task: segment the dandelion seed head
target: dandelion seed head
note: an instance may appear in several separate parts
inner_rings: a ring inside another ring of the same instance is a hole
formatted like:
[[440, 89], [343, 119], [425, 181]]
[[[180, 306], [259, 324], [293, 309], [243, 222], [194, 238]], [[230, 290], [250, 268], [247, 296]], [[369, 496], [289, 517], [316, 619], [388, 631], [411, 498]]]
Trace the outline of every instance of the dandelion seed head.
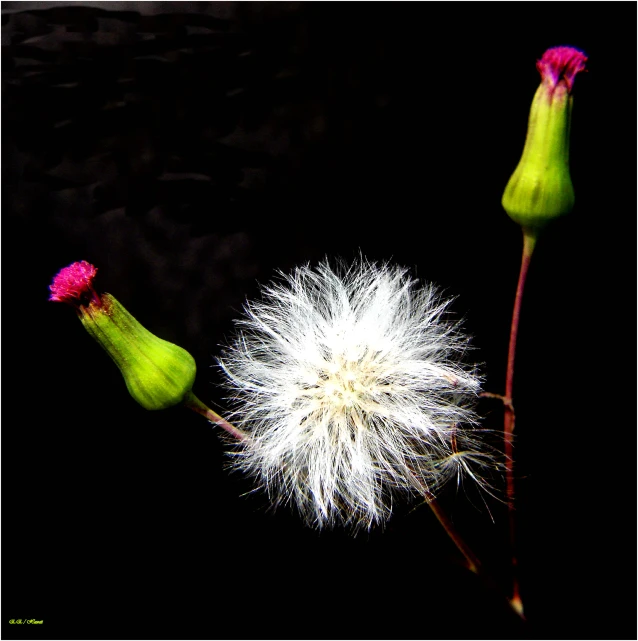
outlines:
[[468, 341], [445, 311], [449, 304], [432, 284], [419, 285], [403, 268], [360, 260], [349, 267], [341, 264], [334, 268], [326, 260], [315, 269], [305, 265], [264, 288], [261, 300], [247, 304], [244, 317], [238, 321], [237, 336], [219, 361], [235, 406], [233, 420], [250, 435], [233, 460], [236, 467], [256, 478], [275, 504], [293, 504], [310, 525], [322, 528], [341, 523], [359, 529], [382, 523], [390, 516], [394, 495], [404, 493], [431, 499], [450, 478], [466, 475], [481, 483], [481, 466], [492, 464], [492, 454], [483, 446], [472, 407], [481, 383], [473, 367], [463, 364]]

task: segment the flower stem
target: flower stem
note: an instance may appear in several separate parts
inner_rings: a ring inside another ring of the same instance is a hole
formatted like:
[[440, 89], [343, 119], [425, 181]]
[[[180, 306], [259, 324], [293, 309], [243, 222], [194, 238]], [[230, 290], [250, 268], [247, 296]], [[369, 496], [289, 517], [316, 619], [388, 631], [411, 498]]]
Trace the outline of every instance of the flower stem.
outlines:
[[513, 599], [505, 597], [494, 581], [484, 570], [480, 561], [456, 529], [451, 520], [435, 498], [431, 494], [428, 500], [428, 504], [434, 514], [450, 538], [454, 543], [465, 559], [467, 568], [472, 572], [483, 579], [487, 586], [504, 597], [512, 611], [522, 620], [526, 621], [522, 610]]
[[473, 573], [479, 575], [481, 564], [479, 560], [462, 538], [452, 523], [450, 519], [433, 496], [428, 504], [434, 514], [450, 538], [452, 540], [466, 560], [466, 567]]
[[511, 323], [508, 355], [504, 403], [504, 436], [506, 475], [506, 486], [509, 520], [509, 529], [512, 560], [512, 591], [511, 602], [514, 608], [522, 614], [523, 606], [520, 594], [518, 575], [518, 562], [515, 543], [515, 521], [514, 504], [515, 492], [513, 466], [513, 434], [515, 423], [515, 414], [512, 402], [516, 346], [522, 299], [529, 266], [536, 241], [536, 232], [523, 228], [523, 248], [521, 264]]
[[200, 414], [226, 431], [235, 438], [240, 441], [245, 441], [248, 437], [246, 433], [231, 424], [208, 407], [197, 398], [192, 392], [188, 392], [184, 400], [184, 405], [188, 408]]

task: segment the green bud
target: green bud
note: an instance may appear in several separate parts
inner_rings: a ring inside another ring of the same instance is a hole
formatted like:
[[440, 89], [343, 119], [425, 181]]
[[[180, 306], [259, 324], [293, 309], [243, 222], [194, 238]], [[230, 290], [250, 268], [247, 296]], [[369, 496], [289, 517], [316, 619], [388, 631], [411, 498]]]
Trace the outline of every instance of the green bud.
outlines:
[[159, 410], [181, 403], [194, 384], [196, 367], [193, 357], [183, 348], [159, 338], [147, 330], [110, 294], [101, 294], [101, 306], [92, 301], [88, 306], [80, 307], [79, 314], [80, 319], [85, 328], [108, 353], [121, 371], [130, 394], [140, 405], [149, 410]]
[[127, 388], [134, 399], [147, 410], [164, 409], [182, 402], [190, 393], [196, 374], [196, 365], [194, 359], [187, 351], [176, 345], [159, 338], [147, 330], [110, 294], [97, 295], [92, 286], [92, 280], [98, 270], [84, 260], [64, 268], [55, 278], [51, 287], [50, 300], [69, 303], [74, 306], [84, 327], [111, 357], [123, 374]]
[[527, 135], [521, 160], [506, 186], [502, 200], [503, 208], [513, 220], [525, 228], [532, 230], [539, 230], [552, 220], [572, 211], [575, 199], [569, 168], [569, 141], [573, 98], [571, 92], [575, 75], [584, 68], [586, 58], [582, 52], [569, 47], [558, 47], [547, 50], [537, 65], [543, 79], [533, 99], [530, 113]]

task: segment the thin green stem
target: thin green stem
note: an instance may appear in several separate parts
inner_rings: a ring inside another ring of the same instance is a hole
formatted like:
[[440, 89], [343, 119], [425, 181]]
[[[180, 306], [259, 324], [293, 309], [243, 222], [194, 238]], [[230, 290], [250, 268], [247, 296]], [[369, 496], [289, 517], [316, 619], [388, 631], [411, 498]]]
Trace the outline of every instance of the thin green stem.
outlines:
[[247, 440], [248, 436], [246, 433], [231, 424], [208, 407], [203, 403], [191, 392], [189, 392], [184, 399], [184, 405], [188, 408], [200, 414], [226, 431], [235, 438], [240, 441]]
[[522, 614], [523, 610], [518, 577], [518, 560], [516, 550], [514, 500], [515, 496], [513, 446], [513, 435], [515, 424], [515, 414], [513, 404], [513, 393], [514, 371], [516, 347], [523, 293], [530, 262], [536, 241], [536, 234], [529, 230], [523, 229], [523, 248], [521, 264], [515, 299], [510, 331], [504, 403], [504, 436], [506, 475], [506, 486], [509, 520], [509, 529], [512, 560], [512, 592], [511, 601], [514, 607]]

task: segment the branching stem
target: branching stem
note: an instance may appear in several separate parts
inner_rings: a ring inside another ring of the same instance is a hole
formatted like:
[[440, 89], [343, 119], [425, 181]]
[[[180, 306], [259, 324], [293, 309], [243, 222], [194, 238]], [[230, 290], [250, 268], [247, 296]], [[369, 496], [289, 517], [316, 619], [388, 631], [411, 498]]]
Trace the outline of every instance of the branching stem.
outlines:
[[[472, 572], [482, 578], [488, 587], [504, 596], [501, 591], [490, 576], [485, 572], [479, 559], [475, 554], [456, 529], [451, 520], [435, 498], [431, 496], [429, 499], [428, 504], [434, 514], [450, 538], [464, 557], [466, 563], [466, 567]], [[520, 619], [524, 621], [525, 619], [522, 609], [518, 607], [517, 603], [512, 599], [506, 598], [507, 604]]]

